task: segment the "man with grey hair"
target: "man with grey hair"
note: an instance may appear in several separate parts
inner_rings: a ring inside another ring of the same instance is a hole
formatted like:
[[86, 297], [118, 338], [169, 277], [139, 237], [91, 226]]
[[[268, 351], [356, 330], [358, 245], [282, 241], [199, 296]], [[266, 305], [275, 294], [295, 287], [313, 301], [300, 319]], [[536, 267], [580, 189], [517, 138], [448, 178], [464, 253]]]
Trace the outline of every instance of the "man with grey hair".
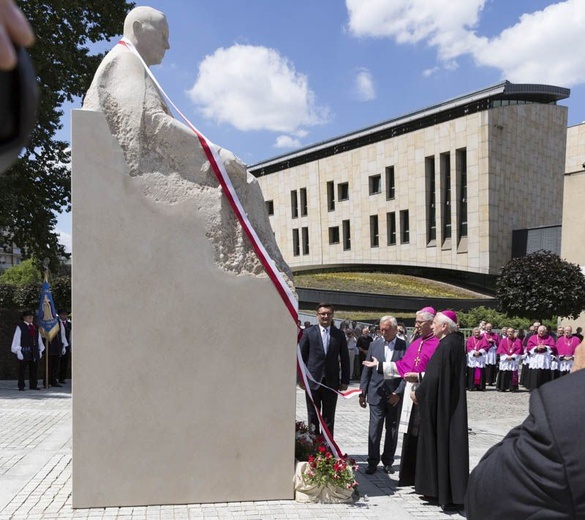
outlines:
[[[427, 364], [432, 357], [439, 343], [438, 339], [432, 333], [432, 322], [436, 314], [435, 308], [425, 307], [417, 312], [415, 323], [416, 336], [408, 347], [404, 356], [398, 362], [388, 361], [379, 362], [375, 356], [371, 361], [364, 361], [364, 366], [377, 369], [379, 374], [384, 374], [384, 378], [403, 378], [406, 383], [404, 395], [409, 396], [412, 390], [423, 379]], [[403, 433], [399, 486], [410, 486], [414, 485], [415, 475], [419, 425], [420, 419], [417, 406], [408, 398], [403, 399], [399, 427], [399, 433]]]
[[412, 393], [412, 400], [419, 405], [420, 421], [415, 478], [415, 492], [435, 500], [445, 511], [462, 508], [466, 490], [469, 471], [469, 454], [466, 394], [466, 356], [463, 336], [458, 332], [457, 317], [454, 311], [446, 310], [436, 314], [432, 327], [434, 336], [440, 341], [437, 349], [427, 365], [425, 375], [417, 389]]
[[[398, 435], [398, 421], [400, 414], [402, 396], [404, 391], [404, 381], [399, 378], [385, 380], [383, 374], [378, 373], [377, 366], [364, 366], [361, 378], [360, 385], [361, 393], [359, 397], [360, 407], [365, 408], [369, 403], [370, 418], [368, 434], [368, 466], [366, 470], [367, 475], [376, 473], [377, 465], [382, 459], [384, 473], [394, 473], [393, 465]], [[401, 359], [406, 351], [406, 344], [404, 340], [396, 337], [397, 327], [397, 320], [392, 316], [385, 316], [380, 319], [380, 329], [382, 336], [371, 343], [365, 360], [379, 359], [383, 362], [395, 362]], [[386, 429], [383, 453], [380, 457], [380, 445], [383, 427]]]

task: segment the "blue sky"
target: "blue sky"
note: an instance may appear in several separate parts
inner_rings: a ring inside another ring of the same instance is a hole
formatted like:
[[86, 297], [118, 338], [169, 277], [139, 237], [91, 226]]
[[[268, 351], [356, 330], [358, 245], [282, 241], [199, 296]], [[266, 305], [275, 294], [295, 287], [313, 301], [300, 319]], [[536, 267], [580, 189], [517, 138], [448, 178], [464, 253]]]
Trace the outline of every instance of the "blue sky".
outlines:
[[[169, 22], [171, 47], [162, 63], [152, 69], [164, 89], [191, 122], [213, 142], [234, 152], [244, 163], [253, 164], [287, 152], [393, 118], [502, 81], [541, 83], [571, 88], [571, 97], [561, 103], [569, 107], [569, 126], [585, 121], [585, 0], [432, 0], [298, 0], [291, 2], [272, 0], [215, 0], [204, 4], [195, 0], [153, 0], [146, 4], [165, 13]], [[60, 215], [57, 228], [68, 248], [71, 241], [71, 215]], [[60, 138], [70, 140], [69, 105]]]

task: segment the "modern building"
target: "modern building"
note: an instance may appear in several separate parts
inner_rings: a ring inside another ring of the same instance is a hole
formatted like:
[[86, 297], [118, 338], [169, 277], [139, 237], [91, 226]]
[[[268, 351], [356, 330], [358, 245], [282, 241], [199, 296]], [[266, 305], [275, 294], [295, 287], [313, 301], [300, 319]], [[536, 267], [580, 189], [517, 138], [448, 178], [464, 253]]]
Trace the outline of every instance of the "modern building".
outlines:
[[5, 270], [21, 263], [22, 254], [20, 249], [13, 244], [10, 246], [4, 246], [0, 245], [0, 274]]
[[[583, 204], [585, 200], [585, 123], [567, 128], [567, 147], [564, 186], [561, 250], [560, 256], [570, 262], [580, 265], [585, 273], [585, 238]], [[580, 317], [573, 320], [563, 319], [563, 324], [567, 324], [585, 326], [585, 312]]]
[[567, 130], [567, 108], [556, 103], [570, 95], [568, 89], [548, 85], [516, 84], [505, 82], [366, 128], [255, 164], [248, 169], [260, 182], [277, 241], [286, 260], [294, 271], [348, 268], [371, 268], [397, 270], [459, 281], [490, 289], [501, 269], [512, 257], [514, 231], [537, 228], [559, 227], [561, 223]]

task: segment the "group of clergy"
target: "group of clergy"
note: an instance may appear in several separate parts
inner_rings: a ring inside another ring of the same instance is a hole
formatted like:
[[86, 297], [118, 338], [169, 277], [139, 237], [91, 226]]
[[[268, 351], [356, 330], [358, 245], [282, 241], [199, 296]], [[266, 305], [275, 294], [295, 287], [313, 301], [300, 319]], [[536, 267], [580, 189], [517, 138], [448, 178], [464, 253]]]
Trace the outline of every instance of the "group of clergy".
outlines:
[[500, 334], [493, 331], [491, 324], [482, 322], [479, 327], [474, 328], [471, 335], [466, 341], [467, 363], [467, 390], [485, 390], [486, 385], [495, 385], [498, 391], [518, 391], [520, 385], [532, 390], [551, 380], [568, 374], [572, 368], [576, 347], [582, 342], [582, 337], [573, 334], [572, 326], [559, 327], [556, 338], [548, 331], [547, 327], [537, 322], [531, 327], [531, 331], [523, 338], [511, 327], [504, 327]]

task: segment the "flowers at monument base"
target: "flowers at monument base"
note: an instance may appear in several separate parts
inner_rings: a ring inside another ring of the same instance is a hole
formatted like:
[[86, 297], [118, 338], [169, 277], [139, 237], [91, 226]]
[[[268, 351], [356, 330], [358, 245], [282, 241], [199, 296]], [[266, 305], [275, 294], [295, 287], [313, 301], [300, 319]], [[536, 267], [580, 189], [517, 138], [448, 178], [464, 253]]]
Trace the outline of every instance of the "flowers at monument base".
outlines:
[[317, 454], [318, 448], [324, 441], [323, 436], [317, 435], [302, 421], [297, 421], [295, 427], [295, 458], [299, 461], [307, 461], [311, 455]]
[[321, 485], [326, 485], [330, 484], [334, 486], [352, 490], [359, 485], [355, 479], [355, 473], [357, 466], [354, 460], [345, 455], [338, 458], [333, 456], [331, 452], [323, 445], [318, 446], [318, 454], [314, 456], [310, 456], [308, 460], [308, 466], [305, 471], [304, 479], [308, 484]]
[[345, 455], [341, 457], [335, 457], [324, 443], [323, 437], [316, 435], [302, 422], [297, 422], [295, 437], [295, 456], [301, 461], [297, 462], [294, 480], [295, 488], [295, 499], [300, 502], [341, 503], [351, 503], [357, 495], [357, 482], [355, 478], [356, 465], [354, 460]]

